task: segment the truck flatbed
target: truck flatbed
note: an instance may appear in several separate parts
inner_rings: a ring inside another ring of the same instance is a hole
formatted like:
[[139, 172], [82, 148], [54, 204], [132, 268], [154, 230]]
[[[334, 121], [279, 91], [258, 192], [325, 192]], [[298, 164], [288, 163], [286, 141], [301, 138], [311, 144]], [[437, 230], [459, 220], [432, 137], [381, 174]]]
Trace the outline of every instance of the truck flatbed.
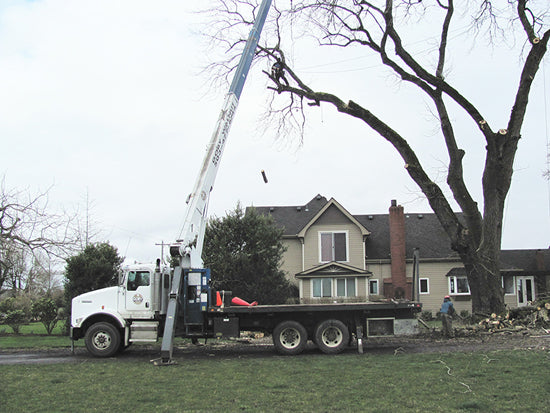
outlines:
[[308, 304], [263, 305], [245, 306], [228, 306], [221, 308], [211, 308], [211, 311], [224, 314], [263, 313], [271, 313], [275, 312], [280, 313], [335, 311], [366, 311], [373, 310], [377, 311], [384, 310], [396, 310], [400, 309], [407, 310], [417, 310], [421, 309], [421, 304], [415, 302], [375, 301], [377, 302], [353, 303], [330, 303]]
[[417, 312], [421, 311], [421, 304], [415, 301], [385, 301], [354, 303], [335, 303], [240, 306], [210, 307], [206, 317], [212, 326], [213, 336], [219, 338], [228, 337], [238, 337], [241, 331], [261, 331], [272, 335], [275, 346], [281, 354], [298, 354], [305, 346], [305, 342], [309, 339], [313, 340], [324, 353], [338, 353], [355, 338], [360, 352], [362, 348], [361, 341], [364, 336], [373, 336], [407, 334], [414, 329]]

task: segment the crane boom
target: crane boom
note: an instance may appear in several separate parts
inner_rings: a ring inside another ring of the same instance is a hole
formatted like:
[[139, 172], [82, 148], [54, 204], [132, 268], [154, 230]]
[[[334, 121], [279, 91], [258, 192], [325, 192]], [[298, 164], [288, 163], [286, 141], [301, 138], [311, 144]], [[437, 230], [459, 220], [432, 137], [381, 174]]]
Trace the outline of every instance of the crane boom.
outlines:
[[181, 239], [171, 246], [171, 254], [181, 256], [183, 268], [202, 268], [202, 250], [207, 219], [206, 214], [210, 195], [230, 129], [240, 98], [268, 12], [271, 5], [272, 0], [263, 0], [241, 57], [225, 100], [214, 131], [207, 149], [200, 172], [192, 192], [188, 198], [188, 206], [182, 231], [180, 235]]
[[205, 155], [201, 169], [191, 193], [188, 198], [186, 215], [180, 239], [170, 247], [171, 255], [179, 257], [179, 265], [174, 272], [168, 305], [161, 351], [161, 359], [163, 363], [170, 363], [172, 358], [173, 342], [178, 314], [180, 292], [185, 269], [203, 268], [202, 251], [207, 220], [207, 211], [208, 203], [228, 135], [251, 64], [258, 44], [259, 38], [273, 0], [262, 0], [252, 29], [250, 33], [235, 73]]

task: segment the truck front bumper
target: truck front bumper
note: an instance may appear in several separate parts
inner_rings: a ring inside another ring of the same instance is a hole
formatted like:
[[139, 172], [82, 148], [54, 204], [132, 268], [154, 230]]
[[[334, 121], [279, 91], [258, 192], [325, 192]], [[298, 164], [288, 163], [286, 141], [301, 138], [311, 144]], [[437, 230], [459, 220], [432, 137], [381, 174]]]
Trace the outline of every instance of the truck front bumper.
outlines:
[[81, 328], [75, 328], [71, 326], [70, 331], [70, 338], [73, 340], [77, 340], [84, 337], [83, 332]]

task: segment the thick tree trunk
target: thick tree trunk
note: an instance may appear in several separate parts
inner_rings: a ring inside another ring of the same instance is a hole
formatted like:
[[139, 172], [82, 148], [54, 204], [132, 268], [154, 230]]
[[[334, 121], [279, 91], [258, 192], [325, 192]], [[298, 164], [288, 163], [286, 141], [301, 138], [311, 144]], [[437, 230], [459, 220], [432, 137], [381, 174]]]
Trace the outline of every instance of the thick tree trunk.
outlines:
[[471, 294], [472, 306], [472, 313], [479, 314], [501, 313], [505, 310], [504, 297], [498, 261], [490, 260], [468, 254], [461, 257], [466, 269]]

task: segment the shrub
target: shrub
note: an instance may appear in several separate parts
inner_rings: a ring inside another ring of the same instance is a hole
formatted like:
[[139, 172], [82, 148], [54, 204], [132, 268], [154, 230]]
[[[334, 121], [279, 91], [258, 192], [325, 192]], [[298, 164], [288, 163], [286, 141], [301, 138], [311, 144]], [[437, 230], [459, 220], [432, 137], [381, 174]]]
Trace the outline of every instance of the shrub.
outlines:
[[15, 334], [19, 334], [20, 329], [21, 325], [25, 324], [29, 321], [27, 316], [23, 310], [17, 310], [11, 310], [6, 313], [5, 319], [5, 323], [11, 327]]
[[39, 320], [44, 326], [48, 335], [51, 335], [52, 331], [55, 327], [58, 320], [57, 315], [57, 306], [54, 300], [48, 297], [44, 297], [36, 301], [32, 304], [32, 316]]

